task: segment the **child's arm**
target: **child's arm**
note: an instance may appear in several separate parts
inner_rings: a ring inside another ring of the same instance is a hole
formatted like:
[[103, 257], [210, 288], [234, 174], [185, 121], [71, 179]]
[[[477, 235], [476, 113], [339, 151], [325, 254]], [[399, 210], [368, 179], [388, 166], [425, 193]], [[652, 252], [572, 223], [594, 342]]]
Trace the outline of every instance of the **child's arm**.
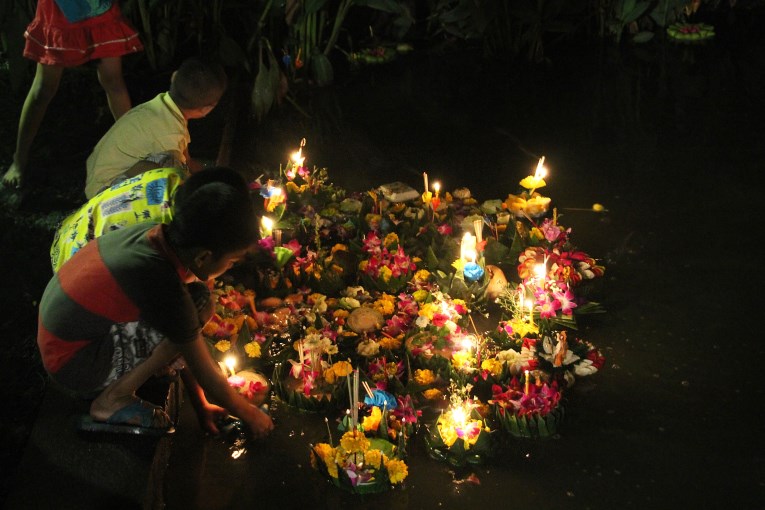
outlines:
[[210, 403], [206, 398], [203, 390], [189, 368], [184, 368], [179, 372], [184, 383], [190, 401], [196, 413], [200, 426], [203, 430], [214, 434], [218, 434], [219, 430], [216, 424], [216, 418], [224, 418], [229, 414], [224, 408]]
[[127, 170], [124, 174], [129, 178], [131, 178], [147, 171], [156, 169], [161, 167], [158, 164], [148, 160], [140, 160]]
[[272, 419], [264, 412], [251, 404], [233, 388], [229, 384], [212, 357], [201, 334], [193, 341], [177, 345], [179, 349], [193, 375], [210, 401], [218, 403], [231, 414], [239, 418], [246, 423], [256, 437], [263, 437], [267, 435], [273, 430], [274, 426]]
[[187, 148], [184, 153], [186, 163], [189, 173], [195, 173], [203, 169], [204, 169], [204, 165], [198, 161], [192, 158], [189, 153]]

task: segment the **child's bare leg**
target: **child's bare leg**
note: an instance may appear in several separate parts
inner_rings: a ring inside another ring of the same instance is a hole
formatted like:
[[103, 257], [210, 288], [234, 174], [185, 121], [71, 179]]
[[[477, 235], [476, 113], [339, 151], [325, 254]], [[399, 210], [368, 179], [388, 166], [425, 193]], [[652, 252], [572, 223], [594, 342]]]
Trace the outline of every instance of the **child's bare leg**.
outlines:
[[28, 163], [30, 150], [51, 100], [56, 95], [64, 67], [45, 65], [37, 63], [35, 77], [25, 100], [20, 117], [17, 136], [16, 148], [11, 165], [3, 177], [3, 185], [11, 187], [22, 187]]
[[97, 67], [97, 74], [99, 82], [106, 93], [109, 107], [115, 121], [131, 108], [131, 100], [123, 77], [121, 57], [102, 58]]
[[[179, 353], [178, 349], [168, 340], [162, 340], [148, 358], [139, 364], [132, 370], [110, 384], [93, 401], [90, 408], [90, 414], [95, 420], [105, 421], [115, 413], [137, 399], [135, 393], [153, 374], [171, 362]], [[160, 416], [156, 416], [154, 426], [163, 427], [171, 425], [169, 417], [163, 412]]]

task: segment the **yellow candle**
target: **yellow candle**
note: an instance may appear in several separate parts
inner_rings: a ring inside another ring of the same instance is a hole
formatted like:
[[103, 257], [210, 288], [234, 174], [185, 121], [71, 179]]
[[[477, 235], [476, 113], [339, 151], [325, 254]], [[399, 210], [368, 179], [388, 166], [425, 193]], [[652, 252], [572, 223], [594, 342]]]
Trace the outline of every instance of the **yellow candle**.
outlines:
[[527, 396], [529, 394], [530, 380], [530, 374], [529, 370], [525, 370], [525, 383], [524, 392]]

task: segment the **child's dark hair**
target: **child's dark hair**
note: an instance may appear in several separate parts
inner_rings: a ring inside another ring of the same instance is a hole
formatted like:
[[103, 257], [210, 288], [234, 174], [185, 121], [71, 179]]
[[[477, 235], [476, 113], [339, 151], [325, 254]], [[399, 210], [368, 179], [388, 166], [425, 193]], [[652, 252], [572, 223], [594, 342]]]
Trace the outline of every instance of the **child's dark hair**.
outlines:
[[196, 172], [180, 187], [175, 197], [173, 219], [168, 228], [168, 234], [171, 244], [181, 249], [200, 248], [211, 250], [216, 258], [230, 252], [246, 248], [257, 240], [258, 232], [255, 209], [251, 199], [247, 183], [241, 174], [229, 168], [217, 167]]
[[198, 57], [192, 57], [183, 61], [175, 73], [171, 83], [169, 93], [174, 102], [182, 109], [195, 109], [216, 104], [224, 92], [227, 86], [227, 79], [224, 69], [219, 63]]
[[182, 205], [197, 189], [206, 184], [216, 182], [220, 182], [228, 184], [236, 188], [240, 188], [244, 179], [243, 175], [230, 167], [220, 166], [205, 168], [190, 175], [177, 190], [173, 198], [173, 207], [176, 208]]

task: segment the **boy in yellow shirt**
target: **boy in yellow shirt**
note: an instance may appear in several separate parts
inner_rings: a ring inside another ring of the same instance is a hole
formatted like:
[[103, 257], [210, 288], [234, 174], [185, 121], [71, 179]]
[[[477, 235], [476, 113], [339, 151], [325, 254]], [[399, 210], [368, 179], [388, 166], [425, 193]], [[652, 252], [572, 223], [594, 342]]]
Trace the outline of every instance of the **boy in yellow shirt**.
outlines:
[[190, 141], [188, 121], [205, 117], [214, 109], [226, 89], [227, 79], [222, 66], [194, 57], [184, 61], [172, 75], [169, 91], [161, 93], [153, 99], [132, 108], [115, 123], [100, 140], [86, 161], [87, 172], [85, 194], [88, 199], [93, 198], [97, 193], [126, 178], [133, 177], [147, 170], [164, 167], [176, 167], [185, 168], [192, 172], [202, 167], [190, 158], [188, 148]]

